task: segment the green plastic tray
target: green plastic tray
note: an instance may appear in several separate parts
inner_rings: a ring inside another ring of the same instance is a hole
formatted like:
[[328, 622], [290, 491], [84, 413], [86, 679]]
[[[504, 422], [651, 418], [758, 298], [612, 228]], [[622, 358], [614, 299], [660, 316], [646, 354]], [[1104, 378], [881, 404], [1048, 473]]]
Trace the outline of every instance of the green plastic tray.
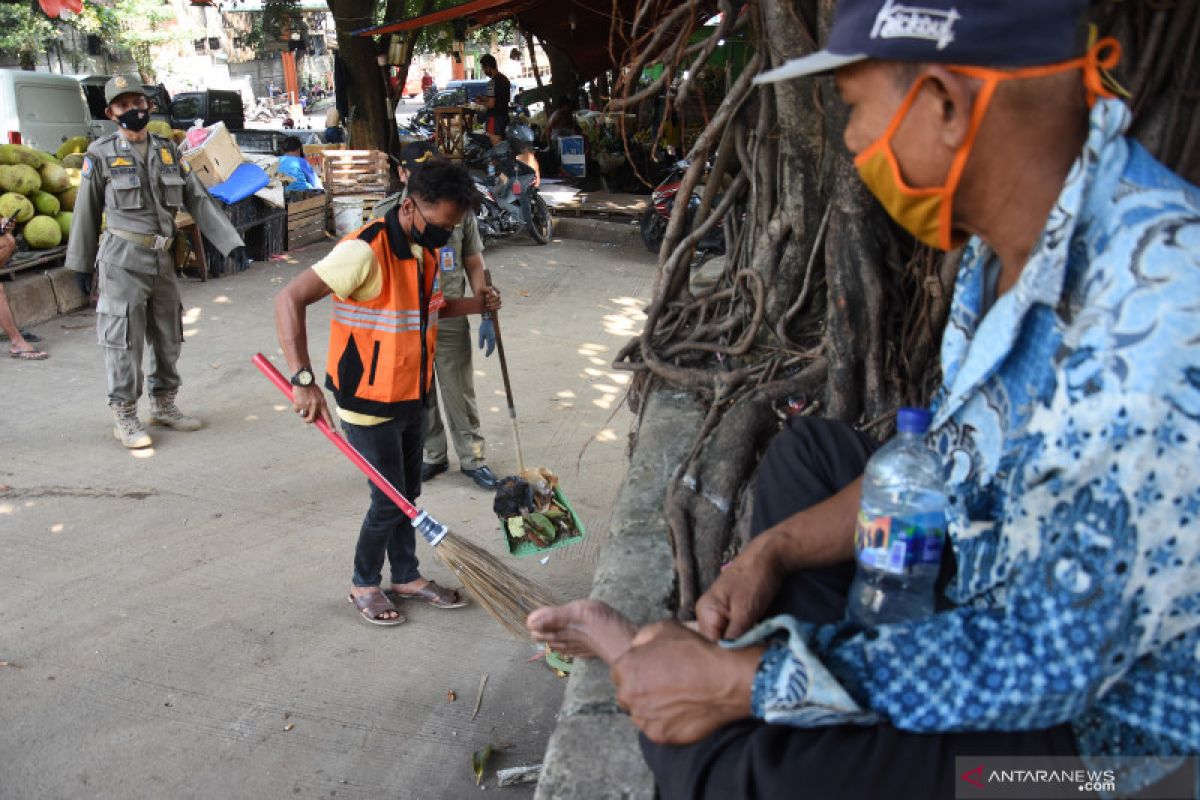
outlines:
[[510, 554], [517, 557], [528, 557], [548, 552], [554, 549], [571, 545], [581, 541], [585, 538], [585, 531], [583, 523], [569, 502], [558, 487], [554, 487], [554, 499], [566, 509], [577, 531], [577, 535], [558, 539], [548, 547], [542, 548], [534, 544], [526, 538], [514, 539], [508, 534], [504, 518], [499, 517], [499, 528], [506, 542]]

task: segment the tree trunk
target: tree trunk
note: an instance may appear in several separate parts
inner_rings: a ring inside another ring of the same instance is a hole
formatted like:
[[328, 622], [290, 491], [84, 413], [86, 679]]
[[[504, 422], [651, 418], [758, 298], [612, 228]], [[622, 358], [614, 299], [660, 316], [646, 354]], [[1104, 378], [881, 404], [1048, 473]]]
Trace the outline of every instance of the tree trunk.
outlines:
[[353, 87], [350, 97], [351, 110], [350, 141], [355, 149], [374, 149], [386, 151], [393, 136], [388, 133], [395, 128], [394, 120], [388, 119], [386, 86], [377, 59], [377, 46], [372, 38], [351, 35], [352, 31], [367, 27], [374, 21], [374, 0], [329, 0], [328, 4], [334, 16], [340, 57], [345, 64]]
[[543, 41], [542, 44], [550, 65], [552, 90], [555, 97], [565, 95], [574, 98], [578, 92], [580, 77], [574, 63], [565, 52], [553, 44]]

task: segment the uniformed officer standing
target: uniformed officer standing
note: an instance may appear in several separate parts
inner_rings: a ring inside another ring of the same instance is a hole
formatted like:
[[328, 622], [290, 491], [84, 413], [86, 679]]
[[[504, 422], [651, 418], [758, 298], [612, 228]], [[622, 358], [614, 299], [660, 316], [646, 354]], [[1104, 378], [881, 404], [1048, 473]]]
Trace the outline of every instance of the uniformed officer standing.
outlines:
[[[116, 75], [105, 85], [106, 115], [120, 126], [117, 132], [94, 141], [85, 155], [65, 264], [77, 273], [81, 290], [90, 295], [93, 269], [100, 271], [97, 329], [105, 354], [109, 403], [115, 418], [114, 436], [129, 448], [148, 447], [152, 443], [136, 413], [143, 382], [141, 364], [144, 342], [150, 342], [149, 388], [152, 421], [182, 431], [198, 430], [202, 421], [181, 413], [175, 403], [180, 380], [176, 367], [182, 341], [181, 303], [175, 276], [172, 248], [176, 211], [188, 211], [205, 235], [224, 256], [244, 244], [235, 229], [182, 159], [172, 140], [146, 132], [150, 109], [138, 75]], [[102, 213], [106, 228], [100, 232]]]

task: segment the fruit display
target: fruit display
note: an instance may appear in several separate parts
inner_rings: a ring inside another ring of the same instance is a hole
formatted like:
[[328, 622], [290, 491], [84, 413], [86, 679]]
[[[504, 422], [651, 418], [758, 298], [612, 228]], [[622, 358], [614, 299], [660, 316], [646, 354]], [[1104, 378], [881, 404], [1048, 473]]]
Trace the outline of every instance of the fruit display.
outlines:
[[17, 224], [14, 232], [33, 250], [51, 249], [65, 243], [68, 235], [77, 191], [81, 176], [82, 154], [88, 143], [85, 137], [77, 137], [66, 141], [56, 154], [45, 153], [24, 145], [6, 144], [0, 146], [0, 217], [13, 219]]

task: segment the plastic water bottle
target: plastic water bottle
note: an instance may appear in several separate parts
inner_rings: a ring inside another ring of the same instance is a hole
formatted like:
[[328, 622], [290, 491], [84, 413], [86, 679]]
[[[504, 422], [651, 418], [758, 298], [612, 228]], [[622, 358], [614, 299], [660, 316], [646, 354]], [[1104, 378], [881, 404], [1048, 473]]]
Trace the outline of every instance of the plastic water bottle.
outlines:
[[903, 407], [898, 413], [898, 435], [873, 455], [866, 466], [856, 536], [857, 570], [848, 601], [848, 619], [863, 625], [911, 621], [934, 613], [934, 590], [945, 540], [945, 511], [947, 500], [940, 461], [923, 440], [931, 422], [928, 410]]

